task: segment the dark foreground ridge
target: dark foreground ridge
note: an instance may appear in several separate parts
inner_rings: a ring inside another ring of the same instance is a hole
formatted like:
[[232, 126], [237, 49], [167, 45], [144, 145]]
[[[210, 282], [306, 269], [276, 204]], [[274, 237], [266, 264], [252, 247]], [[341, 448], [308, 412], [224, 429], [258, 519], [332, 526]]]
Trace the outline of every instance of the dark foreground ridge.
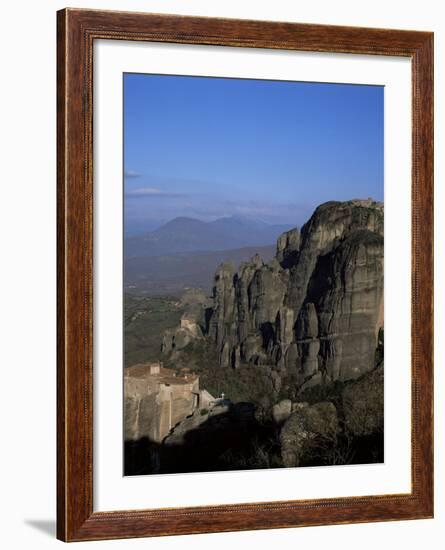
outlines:
[[[323, 466], [345, 464], [363, 464], [383, 461], [383, 420], [380, 416], [383, 412], [383, 394], [372, 396], [373, 402], [355, 400], [353, 396], [356, 391], [364, 390], [370, 382], [369, 374], [360, 380], [361, 390], [355, 381], [342, 393], [338, 394], [337, 408], [332, 402], [320, 402], [313, 405], [302, 403], [287, 416], [264, 418], [256, 418], [254, 405], [250, 403], [239, 403], [227, 405], [224, 410], [210, 415], [204, 411], [205, 420], [198, 422], [191, 416], [175, 429], [161, 442], [154, 441], [147, 436], [125, 442], [125, 475], [138, 475], [170, 473], [203, 472], [307, 466]], [[370, 410], [375, 416], [370, 420]], [[366, 425], [356, 425], [363, 420]], [[368, 411], [364, 415], [363, 406]]]

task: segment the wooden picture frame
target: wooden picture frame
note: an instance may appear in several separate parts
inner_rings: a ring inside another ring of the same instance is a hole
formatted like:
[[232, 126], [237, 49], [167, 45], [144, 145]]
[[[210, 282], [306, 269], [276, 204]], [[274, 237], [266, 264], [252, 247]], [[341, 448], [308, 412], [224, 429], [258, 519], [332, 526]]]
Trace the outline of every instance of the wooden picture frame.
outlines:
[[[70, 9], [65, 9], [57, 13], [58, 48], [57, 59], [58, 227], [58, 387], [57, 536], [63, 541], [89, 540], [277, 528], [316, 525], [427, 518], [433, 517], [433, 59], [433, 33], [425, 32], [316, 25]], [[412, 493], [400, 494], [179, 508], [93, 512], [93, 183], [92, 138], [93, 104], [93, 42], [99, 39], [164, 42], [323, 52], [408, 57], [412, 63], [412, 399]]]

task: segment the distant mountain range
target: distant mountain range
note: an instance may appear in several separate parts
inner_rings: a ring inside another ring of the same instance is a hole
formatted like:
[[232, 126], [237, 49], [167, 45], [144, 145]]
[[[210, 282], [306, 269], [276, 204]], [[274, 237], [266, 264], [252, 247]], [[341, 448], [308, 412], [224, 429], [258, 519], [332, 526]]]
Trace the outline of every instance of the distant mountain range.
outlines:
[[221, 218], [211, 222], [207, 222], [192, 218], [184, 217], [178, 217], [166, 223], [157, 229], [141, 235], [125, 238], [125, 258], [141, 258], [179, 254], [191, 252], [232, 250], [240, 248], [256, 246], [275, 245], [277, 237], [292, 227], [286, 224], [274, 225], [251, 219], [236, 216]]
[[130, 218], [125, 220], [124, 229], [124, 235], [125, 239], [132, 237], [139, 236], [154, 231], [160, 227], [161, 225], [165, 224], [167, 220], [160, 221], [156, 220], [144, 219], [139, 219], [135, 220]]

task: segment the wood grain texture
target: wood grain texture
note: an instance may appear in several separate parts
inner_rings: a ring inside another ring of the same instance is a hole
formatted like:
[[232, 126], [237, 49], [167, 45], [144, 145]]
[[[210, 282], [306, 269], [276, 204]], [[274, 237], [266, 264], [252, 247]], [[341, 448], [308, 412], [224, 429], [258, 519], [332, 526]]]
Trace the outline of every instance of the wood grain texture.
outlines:
[[[344, 523], [426, 518], [433, 516], [433, 149], [433, 34], [424, 32], [314, 25], [68, 9], [58, 12], [57, 96], [58, 248], [58, 416], [57, 537], [65, 541], [106, 539]], [[93, 246], [92, 85], [93, 41], [99, 39], [149, 41], [311, 51], [404, 56], [412, 60], [412, 362], [412, 490], [410, 494], [228, 505], [174, 509], [107, 512], [93, 512], [93, 481], [92, 462], [93, 440], [93, 331]]]

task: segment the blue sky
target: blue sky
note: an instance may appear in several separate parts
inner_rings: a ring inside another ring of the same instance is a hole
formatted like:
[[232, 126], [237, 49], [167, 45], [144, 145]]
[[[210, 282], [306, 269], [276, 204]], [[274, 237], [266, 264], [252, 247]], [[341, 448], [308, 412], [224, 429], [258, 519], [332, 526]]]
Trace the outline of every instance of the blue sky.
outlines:
[[353, 85], [134, 74], [124, 74], [124, 156], [125, 222], [127, 226], [143, 223], [154, 226], [178, 216], [187, 216], [206, 220], [235, 215], [247, 216], [267, 222], [300, 225], [306, 221], [316, 206], [324, 201], [371, 197], [383, 201], [383, 87]]

